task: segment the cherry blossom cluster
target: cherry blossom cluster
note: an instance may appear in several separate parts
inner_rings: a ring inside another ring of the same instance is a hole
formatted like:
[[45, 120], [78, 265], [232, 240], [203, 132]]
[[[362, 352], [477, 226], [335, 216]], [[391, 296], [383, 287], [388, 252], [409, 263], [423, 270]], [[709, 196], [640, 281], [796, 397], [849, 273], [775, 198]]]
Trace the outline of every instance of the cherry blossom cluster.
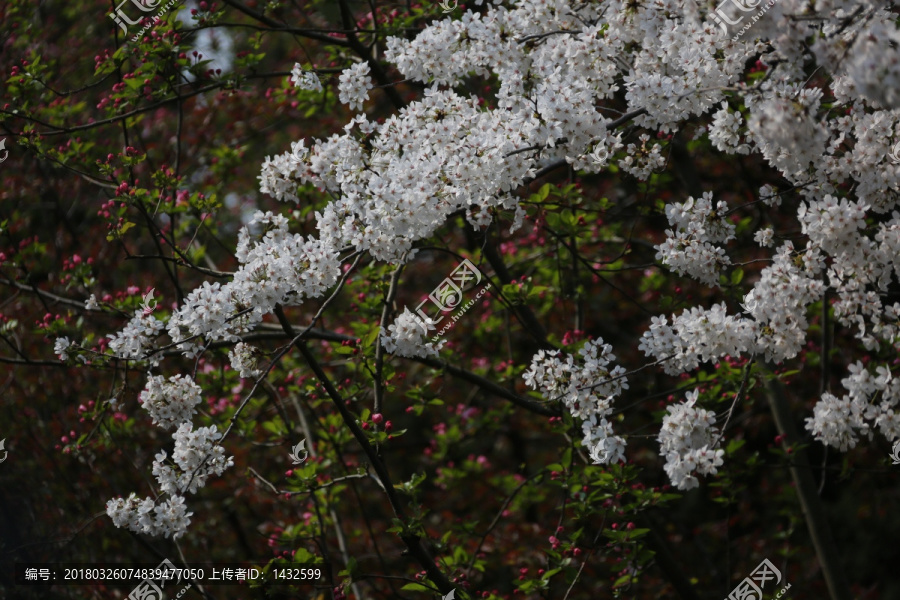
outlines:
[[58, 356], [61, 361], [66, 361], [69, 357], [68, 353], [72, 345], [71, 341], [66, 336], [62, 336], [55, 339], [54, 344], [54, 353]]
[[[283, 216], [258, 211], [251, 222], [240, 230], [236, 255], [241, 267], [227, 284], [206, 282], [187, 296], [183, 304], [170, 318], [167, 328], [169, 336], [186, 355], [192, 355], [199, 351], [201, 345], [194, 339], [201, 337], [208, 342], [218, 340], [239, 341], [239, 335], [261, 321], [264, 315], [271, 313], [277, 304], [298, 306], [305, 298], [321, 296], [337, 279], [340, 273], [340, 265], [337, 250], [326, 241], [289, 233], [288, 220]], [[251, 233], [252, 228], [264, 228], [264, 232], [257, 240]]]
[[709, 309], [694, 307], [673, 318], [672, 326], [665, 316], [653, 317], [649, 330], [643, 334], [639, 348], [647, 355], [662, 361], [667, 373], [678, 374], [697, 368], [701, 362], [710, 362], [725, 356], [762, 355], [766, 360], [779, 362], [797, 356], [805, 342], [808, 325], [806, 314], [808, 307], [823, 296], [825, 287], [818, 275], [823, 269], [821, 253], [811, 244], [801, 256], [795, 253], [792, 242], [787, 242], [780, 247], [771, 265], [762, 270], [759, 279], [745, 296], [743, 306], [745, 315], [729, 315], [725, 303], [715, 304]]
[[[621, 134], [608, 131], [597, 135], [594, 141], [595, 147], [588, 153], [575, 157], [567, 157], [567, 161], [576, 169], [589, 173], [598, 173], [604, 171], [617, 151], [623, 147], [621, 140]], [[660, 166], [656, 159], [659, 155], [657, 146], [653, 146], [655, 151], [652, 169]], [[624, 168], [631, 168], [626, 164], [619, 164]], [[631, 144], [628, 149], [633, 150]], [[634, 170], [628, 170], [633, 174]]]
[[242, 342], [238, 342], [229, 352], [229, 356], [231, 367], [237, 372], [241, 378], [255, 378], [260, 376], [263, 371], [260, 367], [261, 351], [253, 345]]
[[731, 263], [723, 248], [714, 244], [727, 242], [734, 238], [734, 225], [727, 220], [728, 206], [721, 200], [713, 206], [712, 193], [706, 192], [699, 200], [689, 197], [686, 202], [669, 204], [666, 208], [666, 213], [669, 223], [674, 229], [665, 230], [666, 241], [656, 247], [658, 251], [656, 258], [679, 274], [686, 274], [710, 286], [717, 286], [721, 269]]
[[716, 448], [720, 436], [715, 424], [714, 412], [695, 407], [699, 394], [698, 389], [687, 393], [685, 402], [668, 406], [658, 438], [660, 445], [660, 455], [666, 458], [664, 469], [677, 489], [686, 490], [697, 487], [700, 483], [695, 475], [715, 475], [718, 467], [723, 464], [724, 450]]
[[805, 342], [808, 325], [806, 314], [810, 305], [822, 298], [825, 288], [820, 276], [823, 266], [824, 257], [810, 242], [802, 253], [796, 253], [792, 242], [787, 241], [779, 248], [772, 265], [764, 269], [752, 290], [745, 295], [744, 307], [755, 322], [759, 334], [755, 345], [748, 345], [745, 350], [754, 353], [763, 354], [766, 360], [778, 362], [795, 357], [800, 351]]
[[658, 144], [648, 145], [651, 137], [647, 134], [640, 134], [640, 144], [628, 144], [626, 156], [618, 162], [618, 166], [639, 180], [645, 181], [655, 172], [659, 171], [666, 165], [666, 158], [662, 153], [662, 146]]
[[183, 376], [179, 374], [171, 377], [167, 380], [162, 376], [150, 376], [144, 388], [139, 397], [140, 404], [150, 415], [154, 424], [164, 429], [173, 429], [191, 420], [196, 410], [196, 406], [201, 402], [201, 387], [194, 382], [190, 376]]
[[699, 307], [688, 308], [675, 318], [670, 325], [666, 316], [653, 317], [648, 331], [644, 332], [639, 345], [640, 350], [659, 361], [667, 373], [674, 375], [695, 369], [703, 362], [712, 361], [727, 355], [737, 356], [748, 347], [754, 347], [758, 331], [755, 321], [728, 314], [724, 302], [706, 309]]
[[142, 360], [149, 356], [153, 357], [154, 364], [158, 364], [159, 360], [157, 355], [150, 352], [154, 347], [154, 342], [165, 327], [164, 323], [144, 311], [138, 310], [133, 317], [120, 332], [111, 336], [109, 340], [109, 347], [112, 351], [114, 356], [124, 359]]
[[307, 91], [322, 92], [323, 88], [319, 79], [316, 73], [312, 71], [305, 71], [300, 64], [295, 64], [292, 70], [291, 83], [299, 89]]
[[367, 99], [368, 101], [368, 92], [374, 86], [370, 75], [370, 67], [367, 62], [362, 62], [343, 70], [339, 78], [339, 98], [342, 103], [349, 104], [350, 108], [354, 110], [360, 110]]
[[[900, 34], [896, 26], [896, 15], [881, 3], [865, 1], [843, 6], [839, 3], [832, 3], [827, 9], [835, 18], [825, 22], [822, 29], [826, 35], [817, 39], [811, 48], [817, 61], [825, 67], [846, 77], [853, 90], [853, 94], [872, 106], [888, 109], [900, 108], [900, 66], [896, 60]], [[859, 18], [849, 21], [856, 10]]]
[[156, 536], [172, 537], [176, 539], [185, 533], [193, 513], [186, 512], [184, 493], [194, 493], [205, 484], [210, 475], [222, 475], [227, 468], [233, 465], [233, 457], [226, 457], [223, 449], [217, 442], [222, 437], [215, 426], [203, 427], [194, 430], [191, 422], [183, 422], [173, 434], [175, 445], [172, 458], [175, 466], [166, 464], [167, 453], [163, 450], [155, 456], [151, 471], [157, 479], [161, 492], [169, 496], [164, 500], [158, 500], [148, 497], [139, 500], [134, 492], [127, 499], [119, 498], [110, 499], [106, 506], [107, 513], [117, 527], [125, 527], [135, 532]]
[[586, 343], [579, 352], [579, 361], [571, 354], [562, 355], [559, 351], [540, 350], [532, 359], [530, 367], [523, 375], [524, 381], [532, 388], [538, 390], [547, 401], [561, 401], [573, 416], [583, 420], [583, 446], [587, 449], [592, 460], [597, 464], [624, 462], [625, 439], [614, 434], [606, 417], [612, 414], [614, 398], [628, 388], [624, 367], [610, 365], [616, 360], [610, 345], [604, 344], [601, 338]]
[[774, 230], [771, 228], [764, 228], [757, 231], [754, 235], [754, 241], [758, 244], [763, 247], [770, 247], [774, 245]]
[[425, 340], [428, 331], [436, 329], [432, 319], [419, 316], [406, 308], [386, 330], [381, 332], [381, 343], [386, 351], [404, 357], [417, 357], [436, 356], [445, 343], [443, 339], [436, 342]]
[[801, 83], [786, 83], [779, 85], [770, 85], [764, 94], [748, 94], [745, 98], [751, 115], [747, 120], [747, 132], [757, 151], [773, 166], [791, 180], [800, 181], [805, 179], [811, 165], [820, 160], [825, 152], [826, 143], [829, 137], [826, 124], [819, 120], [817, 113], [821, 106], [822, 90], [818, 88], [803, 88]]
[[815, 406], [813, 417], [806, 419], [806, 427], [819, 441], [843, 451], [856, 446], [860, 434], [872, 439], [873, 430], [878, 429], [888, 441], [900, 440], [900, 417], [895, 410], [900, 401], [900, 379], [885, 365], [877, 366], [874, 374], [858, 361], [849, 366], [850, 375], [841, 381], [849, 393], [840, 398], [826, 392]]
[[193, 430], [192, 423], [183, 423], [173, 435], [175, 445], [172, 458], [178, 470], [164, 463], [168, 455], [164, 450], [156, 455], [153, 465], [153, 473], [157, 478], [161, 490], [169, 495], [187, 492], [194, 493], [200, 488], [205, 486], [207, 480], [210, 475], [222, 475], [227, 468], [233, 465], [233, 457], [226, 457], [223, 449], [217, 442], [222, 437], [215, 426], [203, 427]]
[[183, 496], [172, 496], [157, 505], [151, 497], [139, 499], [135, 493], [131, 493], [127, 499], [119, 498], [112, 499], [107, 502], [106, 511], [115, 526], [120, 528], [124, 527], [136, 533], [142, 533], [152, 536], [162, 536], [177, 539], [185, 534], [191, 520], [192, 512], [187, 512]]
[[744, 123], [740, 111], [729, 111], [727, 102], [723, 101], [720, 110], [713, 114], [713, 118], [708, 133], [710, 142], [719, 150], [731, 154], [750, 154], [750, 147], [745, 143], [741, 143], [741, 129]]
[[454, 212], [465, 208], [472, 223], [489, 223], [491, 207], [515, 208], [518, 204], [506, 193], [522, 183], [533, 170], [523, 153], [514, 153], [530, 145], [528, 133], [536, 126], [529, 112], [506, 122], [501, 116], [481, 110], [475, 98], [465, 98], [449, 90], [427, 89], [423, 100], [414, 102], [378, 126], [360, 114], [347, 126], [345, 135], [321, 140], [308, 149], [303, 144], [263, 164], [259, 187], [281, 199], [294, 200], [297, 183], [312, 182], [337, 198], [316, 215], [320, 239], [336, 248], [350, 246], [370, 252], [376, 259], [399, 263], [412, 258], [412, 243], [429, 236]]

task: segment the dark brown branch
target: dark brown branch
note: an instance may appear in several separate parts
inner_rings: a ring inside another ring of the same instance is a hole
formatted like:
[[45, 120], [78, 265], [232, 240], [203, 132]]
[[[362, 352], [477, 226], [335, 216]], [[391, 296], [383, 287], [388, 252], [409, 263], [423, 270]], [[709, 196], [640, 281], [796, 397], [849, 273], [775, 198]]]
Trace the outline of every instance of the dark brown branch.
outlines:
[[778, 430], [784, 439], [783, 444], [786, 448], [792, 448], [793, 462], [790, 470], [813, 546], [832, 600], [849, 600], [853, 597], [844, 576], [838, 549], [833, 539], [825, 510], [818, 495], [805, 449], [799, 445], [800, 441], [783, 387], [773, 375], [767, 379], [766, 385], [768, 401]]
[[445, 361], [433, 358], [413, 358], [418, 362], [422, 363], [437, 369], [441, 369], [460, 379], [475, 384], [485, 391], [494, 395], [508, 400], [517, 406], [538, 414], [550, 417], [563, 415], [558, 405], [541, 403], [518, 395], [499, 385], [474, 373], [455, 366]]
[[175, 263], [178, 266], [182, 266], [216, 278], [228, 278], [233, 276], [233, 273], [214, 270], [196, 265], [188, 262], [181, 258], [170, 257], [162, 255], [128, 255], [125, 260], [161, 260]]
[[[381, 411], [384, 388], [382, 377], [384, 358], [384, 350], [381, 340], [381, 335], [376, 340], [375, 367], [375, 380], [373, 412], [380, 413]], [[399, 265], [395, 270], [391, 277], [388, 291], [383, 304], [381, 317], [379, 325], [382, 329], [386, 329], [388, 319], [392, 310], [392, 306], [398, 290], [398, 284], [399, 278], [403, 270], [403, 266]]]
[[[461, 380], [471, 383], [479, 387], [485, 392], [510, 401], [520, 407], [535, 413], [547, 416], [561, 416], [561, 411], [554, 405], [541, 403], [516, 394], [494, 382], [477, 374], [439, 359], [427, 357], [410, 357], [409, 359], [434, 368], [442, 370]], [[356, 337], [321, 329], [312, 328], [306, 337], [310, 339], [320, 339], [334, 342], [355, 341]], [[269, 330], [242, 335], [242, 341], [267, 340], [279, 340], [287, 338], [286, 333]], [[214, 342], [209, 348], [230, 347], [234, 344], [228, 342]]]
[[[68, 134], [80, 131], [89, 130], [111, 124], [115, 124], [134, 116], [153, 111], [163, 106], [211, 91], [222, 88], [227, 88], [234, 85], [231, 81], [225, 80], [204, 86], [190, 91], [182, 95], [162, 99], [154, 103], [108, 118], [80, 125], [66, 126], [60, 126], [52, 124], [32, 116], [10, 110], [0, 109], [0, 114], [5, 115], [10, 119], [17, 118], [53, 129], [49, 131], [39, 131], [24, 133], [10, 133], [11, 136], [33, 135], [38, 136], [52, 136]], [[257, 74], [241, 75], [239, 79], [265, 79], [279, 74]]]
[[223, 0], [223, 3], [233, 8], [259, 22], [267, 26], [273, 31], [278, 31], [290, 33], [311, 39], [335, 45], [344, 46], [350, 46], [347, 42], [316, 31], [300, 28], [292, 28], [248, 7], [245, 5], [235, 0]]
[[[510, 309], [523, 326], [527, 333], [535, 339], [539, 348], [551, 350], [557, 348], [548, 341], [546, 330], [529, 307], [519, 303], [519, 305], [510, 305]], [[493, 268], [499, 280], [504, 284], [510, 284], [514, 279], [491, 239], [485, 234], [482, 249], [483, 254]], [[503, 287], [498, 286], [498, 294]]]
[[21, 365], [24, 366], [45, 366], [69, 368], [71, 367], [64, 362], [60, 361], [34, 360], [23, 358], [25, 359], [12, 358], [0, 356], [0, 363]]
[[75, 307], [88, 312], [103, 312], [97, 309], [86, 309], [83, 301], [77, 301], [50, 293], [42, 290], [33, 285], [28, 285], [20, 283], [16, 281], [0, 278], [0, 284], [7, 285], [25, 291], [32, 292], [43, 298], [65, 305]]
[[[303, 340], [297, 339], [294, 344], [326, 391], [347, 426], [372, 465], [395, 515], [406, 524], [407, 515], [397, 495], [386, 466], [377, 454], [353, 415], [347, 408], [344, 400]], [[410, 554], [426, 572], [429, 578], [438, 588], [443, 595], [456, 588], [437, 567], [433, 558], [424, 546], [420, 536], [405, 530], [400, 535]], [[283, 311], [279, 305], [274, 312], [286, 334], [295, 339], [294, 331]]]
[[358, 38], [355, 32], [355, 21], [349, 6], [345, 0], [339, 0], [343, 28], [351, 31], [347, 36], [348, 46], [368, 63], [374, 77], [397, 110], [403, 109], [405, 104], [382, 66], [374, 57], [369, 50]]

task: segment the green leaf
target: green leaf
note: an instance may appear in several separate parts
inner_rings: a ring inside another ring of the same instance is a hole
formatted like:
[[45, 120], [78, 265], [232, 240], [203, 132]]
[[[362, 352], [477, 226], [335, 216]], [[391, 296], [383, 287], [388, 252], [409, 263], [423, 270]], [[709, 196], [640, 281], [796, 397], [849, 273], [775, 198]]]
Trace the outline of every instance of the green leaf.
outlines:
[[546, 215], [546, 221], [548, 226], [552, 229], [556, 229], [560, 227], [561, 219], [560, 215], [556, 213], [548, 212]]
[[434, 592], [434, 589], [431, 588], [419, 583], [409, 583], [400, 588], [403, 591], [413, 591], [430, 592]]
[[550, 193], [551, 187], [550, 183], [545, 183], [539, 190], [536, 195], [538, 200], [541, 201], [546, 200]]
[[301, 564], [311, 564], [316, 562], [316, 556], [301, 546], [295, 549], [295, 553], [292, 559], [294, 563]]
[[562, 571], [562, 569], [560, 568], [557, 568], [546, 571], [542, 576], [542, 579], [547, 580], [548, 580], [552, 577], [558, 573]]
[[346, 571], [352, 582], [358, 574], [358, 563], [357, 559], [352, 556], [348, 558]]
[[637, 528], [630, 531], [630, 538], [633, 539], [646, 535], [650, 530], [649, 528]]
[[736, 451], [740, 448], [745, 444], [745, 440], [732, 439], [726, 447], [726, 453], [730, 455]]
[[267, 421], [262, 423], [262, 427], [267, 431], [276, 435], [282, 435], [285, 431], [280, 422], [271, 421]]
[[374, 326], [367, 335], [363, 338], [362, 342], [365, 347], [369, 347], [373, 345], [378, 337], [380, 331], [380, 327]]

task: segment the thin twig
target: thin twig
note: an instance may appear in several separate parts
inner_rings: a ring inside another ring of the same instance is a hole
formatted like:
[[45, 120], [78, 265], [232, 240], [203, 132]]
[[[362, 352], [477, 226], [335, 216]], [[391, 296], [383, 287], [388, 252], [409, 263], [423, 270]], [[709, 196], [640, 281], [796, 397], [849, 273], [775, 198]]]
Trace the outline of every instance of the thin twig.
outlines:
[[740, 386], [734, 397], [731, 405], [728, 411], [725, 422], [721, 428], [718, 436], [714, 442], [710, 447], [715, 449], [725, 432], [731, 419], [735, 407], [739, 400], [743, 397], [752, 367], [753, 363], [753, 360], [749, 360], [745, 366]]
[[497, 525], [507, 507], [520, 491], [531, 481], [545, 474], [545, 470], [542, 469], [523, 481], [520, 485], [516, 487], [506, 499], [490, 524], [482, 536], [474, 551], [471, 555], [471, 558], [466, 570], [467, 573], [471, 573], [475, 560], [488, 536]]

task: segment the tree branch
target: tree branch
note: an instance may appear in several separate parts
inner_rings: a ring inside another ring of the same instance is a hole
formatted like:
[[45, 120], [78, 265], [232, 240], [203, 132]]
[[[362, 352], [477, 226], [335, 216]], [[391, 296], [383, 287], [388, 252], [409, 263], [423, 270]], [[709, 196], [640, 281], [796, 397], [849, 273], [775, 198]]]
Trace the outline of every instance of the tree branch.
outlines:
[[437, 369], [441, 369], [460, 379], [477, 385], [486, 392], [505, 399], [522, 408], [538, 414], [550, 417], [561, 416], [562, 412], [557, 405], [541, 403], [516, 394], [498, 384], [469, 371], [453, 365], [443, 360], [425, 357], [411, 359]]
[[[356, 28], [352, 13], [346, 0], [339, 0], [343, 28], [351, 32], [347, 36], [348, 46], [369, 64], [372, 74], [392, 103], [398, 111], [406, 105], [394, 87], [393, 83], [387, 75], [383, 67], [374, 57], [368, 48], [362, 44], [356, 35]], [[373, 16], [373, 23], [378, 22]]]
[[773, 376], [766, 379], [768, 401], [785, 448], [792, 448], [793, 461], [790, 470], [814, 548], [832, 600], [851, 600], [852, 595], [845, 579], [837, 549], [828, 522], [827, 516], [817, 491], [805, 450], [799, 446], [799, 439], [782, 384]]
[[[347, 426], [372, 465], [395, 515], [406, 524], [407, 516], [392, 484], [389, 472], [351, 413], [347, 408], [344, 400], [305, 343], [297, 338], [294, 344], [326, 391]], [[426, 572], [429, 578], [438, 588], [442, 594], [449, 594], [455, 587], [437, 567], [433, 558], [424, 546], [420, 537], [405, 530], [400, 536], [412, 556]], [[287, 319], [280, 305], [274, 312], [285, 332], [295, 339], [293, 328]]]
[[316, 31], [299, 28], [292, 28], [246, 6], [235, 0], [223, 0], [223, 3], [233, 8], [259, 22], [264, 24], [274, 31], [281, 31], [298, 35], [311, 39], [335, 45], [344, 46], [350, 46], [346, 41]]
[[[412, 360], [436, 369], [443, 370], [455, 377], [478, 386], [485, 392], [510, 401], [520, 407], [535, 413], [547, 416], [561, 416], [563, 412], [554, 406], [532, 400], [517, 394], [484, 377], [440, 359], [428, 357], [411, 357], [407, 360]], [[326, 330], [311, 328], [306, 337], [310, 339], [318, 339], [336, 342], [349, 341], [355, 341], [355, 337]], [[270, 339], [277, 340], [287, 338], [287, 333], [271, 331], [264, 331], [242, 335], [242, 340], [246, 341]], [[215, 342], [208, 347], [212, 348], [232, 346], [232, 342]]]

